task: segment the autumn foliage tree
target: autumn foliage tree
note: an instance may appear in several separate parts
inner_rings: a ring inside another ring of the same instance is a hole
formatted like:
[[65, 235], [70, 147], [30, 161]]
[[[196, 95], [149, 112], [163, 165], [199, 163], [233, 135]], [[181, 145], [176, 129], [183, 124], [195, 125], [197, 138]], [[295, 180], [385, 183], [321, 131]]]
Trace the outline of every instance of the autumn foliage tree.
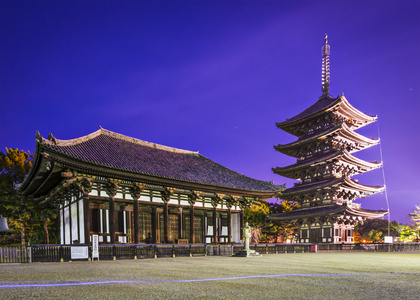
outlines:
[[244, 214], [245, 221], [247, 221], [252, 228], [251, 235], [251, 242], [255, 243], [262, 242], [284, 242], [288, 239], [291, 239], [296, 233], [297, 228], [293, 225], [288, 223], [282, 224], [278, 224], [271, 221], [265, 217], [269, 214], [286, 212], [298, 207], [298, 204], [293, 202], [281, 201], [282, 202], [252, 204], [251, 206], [245, 209]]
[[47, 233], [48, 231], [48, 226], [53, 226], [51, 210], [49, 206], [42, 209], [33, 200], [20, 196], [17, 190], [18, 186], [22, 183], [32, 164], [33, 155], [31, 153], [16, 149], [10, 149], [6, 148], [6, 153], [0, 152], [0, 213], [4, 216], [8, 218], [8, 223], [10, 234], [4, 237], [2, 242], [20, 241], [24, 246], [26, 242], [30, 242], [35, 238], [37, 242], [46, 242], [46, 239], [41, 240], [41, 236], [45, 234], [45, 224], [47, 224]]
[[2, 214], [8, 218], [9, 226], [12, 235], [19, 235], [23, 244], [25, 244], [25, 240], [27, 237], [31, 238], [32, 231], [29, 229], [32, 227], [30, 213], [32, 205], [19, 196], [16, 189], [16, 185], [23, 182], [24, 179], [32, 164], [32, 156], [30, 152], [19, 151], [18, 149], [10, 149], [6, 148], [6, 153], [0, 152], [0, 210]]

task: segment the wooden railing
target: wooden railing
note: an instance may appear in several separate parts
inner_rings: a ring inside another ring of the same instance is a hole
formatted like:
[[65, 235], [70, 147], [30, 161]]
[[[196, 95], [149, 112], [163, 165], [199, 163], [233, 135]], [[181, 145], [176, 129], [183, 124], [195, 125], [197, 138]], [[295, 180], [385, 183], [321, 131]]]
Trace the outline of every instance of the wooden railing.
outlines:
[[[239, 244], [220, 244], [216, 245], [208, 244], [104, 244], [99, 246], [99, 260], [139, 259], [169, 257], [216, 256], [231, 256], [243, 251], [243, 245]], [[384, 244], [375, 244], [269, 244], [251, 244], [250, 249], [263, 254], [298, 253], [325, 251], [387, 251], [391, 252], [398, 251], [420, 251], [420, 243]], [[92, 256], [92, 245], [33, 245], [29, 247], [0, 247], [0, 263], [48, 262], [59, 262], [75, 260], [72, 256], [72, 248], [83, 247], [86, 251], [86, 257], [76, 260], [90, 260]]]
[[[6, 246], [4, 247], [0, 247], [0, 263], [22, 263], [29, 262], [30, 258], [30, 250], [28, 247], [20, 246]], [[29, 251], [29, 256], [28, 254]]]

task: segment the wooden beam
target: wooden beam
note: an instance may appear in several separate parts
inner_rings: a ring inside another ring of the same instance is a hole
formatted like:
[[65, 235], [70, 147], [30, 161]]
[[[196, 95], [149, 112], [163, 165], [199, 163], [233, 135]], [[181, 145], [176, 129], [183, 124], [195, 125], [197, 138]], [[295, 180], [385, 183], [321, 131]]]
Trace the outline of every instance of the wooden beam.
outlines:
[[195, 228], [194, 211], [194, 204], [190, 206], [190, 243], [195, 243]]
[[83, 201], [84, 209], [83, 207], [84, 219], [84, 233], [85, 239], [84, 243], [86, 244], [90, 244], [90, 216], [89, 201], [89, 197], [88, 195], [84, 195], [83, 197]]
[[136, 198], [134, 201], [134, 243], [137, 244], [139, 243], [139, 206], [138, 201]]
[[218, 221], [217, 216], [217, 206], [214, 206], [213, 211], [213, 234], [214, 244], [218, 244], [218, 230], [217, 225]]
[[115, 244], [115, 215], [114, 217], [115, 211], [115, 205], [114, 197], [110, 197], [109, 200], [109, 226], [110, 230], [111, 244]]
[[167, 244], [169, 243], [168, 219], [169, 219], [169, 203], [166, 201], [165, 200], [164, 207], [164, 212], [163, 210], [164, 218], [164, 243]]
[[228, 243], [231, 244], [232, 242], [232, 235], [231, 218], [231, 212], [230, 208], [227, 208], [227, 217], [228, 221], [227, 219], [228, 227]]

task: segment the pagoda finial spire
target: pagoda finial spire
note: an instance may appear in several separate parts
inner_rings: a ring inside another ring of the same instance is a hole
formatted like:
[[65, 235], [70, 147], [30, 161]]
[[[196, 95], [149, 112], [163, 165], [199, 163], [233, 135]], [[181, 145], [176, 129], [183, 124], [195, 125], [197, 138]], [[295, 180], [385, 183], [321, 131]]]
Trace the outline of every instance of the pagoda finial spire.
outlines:
[[330, 66], [329, 59], [330, 49], [330, 45], [328, 45], [328, 39], [327, 41], [328, 36], [329, 35], [325, 34], [324, 39], [324, 45], [322, 49], [322, 96], [324, 96], [329, 95], [330, 83]]

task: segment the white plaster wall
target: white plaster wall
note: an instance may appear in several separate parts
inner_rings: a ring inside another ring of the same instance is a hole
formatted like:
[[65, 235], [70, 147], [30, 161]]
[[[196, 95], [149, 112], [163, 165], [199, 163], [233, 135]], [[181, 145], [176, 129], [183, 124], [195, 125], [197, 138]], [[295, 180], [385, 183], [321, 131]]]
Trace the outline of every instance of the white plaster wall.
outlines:
[[72, 226], [71, 231], [71, 236], [72, 240], [71, 242], [72, 244], [74, 240], [78, 240], [79, 239], [78, 232], [78, 227], [77, 210], [77, 206], [78, 202], [73, 202], [71, 205], [71, 222]]
[[149, 196], [145, 196], [144, 195], [140, 196], [139, 200], [142, 201], [150, 201], [150, 197]]
[[190, 205], [188, 201], [186, 200], [180, 200], [180, 205], [189, 206]]
[[163, 203], [164, 201], [159, 197], [152, 197], [152, 201], [158, 203]]
[[124, 234], [127, 234], [127, 225], [126, 227], [127, 223], [127, 212], [125, 211], [123, 211], [123, 222], [124, 230]]
[[89, 194], [89, 196], [99, 196], [99, 191], [98, 190], [92, 189], [92, 190]]
[[232, 213], [231, 216], [231, 224], [232, 238], [232, 242], [237, 243], [241, 242], [240, 237], [240, 230], [241, 232], [240, 223], [240, 214], [238, 213]]
[[[106, 216], [105, 221], [106, 219], [106, 229], [107, 231], [105, 232], [109, 233], [110, 232], [109, 229], [109, 210], [105, 210]], [[111, 237], [109, 236], [107, 236], [107, 242], [111, 242]]]
[[[68, 206], [64, 208], [64, 215], [65, 231], [64, 229], [65, 234], [64, 241], [65, 244], [70, 244], [70, 219], [69, 212], [69, 208]], [[66, 204], [68, 203], [66, 200]]]
[[178, 205], [179, 201], [174, 199], [172, 199], [168, 201], [170, 202], [168, 203]]
[[80, 235], [81, 233], [80, 239], [80, 243], [87, 243], [87, 241], [85, 241], [85, 236], [84, 219], [84, 210], [83, 199], [82, 199], [78, 201], [79, 211], [79, 219]]

